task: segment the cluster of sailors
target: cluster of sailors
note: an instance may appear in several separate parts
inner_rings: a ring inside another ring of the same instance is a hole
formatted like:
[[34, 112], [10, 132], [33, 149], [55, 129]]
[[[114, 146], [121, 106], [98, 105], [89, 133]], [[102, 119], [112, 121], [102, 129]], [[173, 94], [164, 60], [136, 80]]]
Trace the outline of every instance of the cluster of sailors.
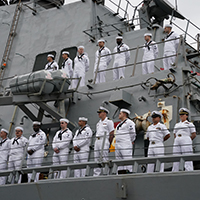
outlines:
[[[130, 111], [126, 109], [121, 109], [119, 115], [120, 122], [114, 130], [114, 122], [107, 117], [109, 110], [101, 106], [97, 111], [98, 115], [100, 119], [96, 125], [96, 138], [94, 146], [94, 156], [96, 162], [104, 162], [108, 161], [109, 149], [115, 137], [115, 156], [117, 160], [130, 159], [133, 157], [133, 146], [136, 136], [135, 123], [129, 119]], [[40, 128], [42, 124], [36, 120], [33, 124], [33, 132], [28, 139], [23, 136], [24, 129], [19, 126], [15, 128], [15, 136], [11, 140], [7, 137], [8, 132], [5, 128], [1, 129], [0, 138], [1, 136], [0, 147], [0, 170], [21, 170], [23, 156], [27, 156], [27, 167], [38, 167], [42, 165], [44, 154], [44, 148], [46, 141], [46, 135]], [[69, 147], [72, 140], [74, 151], [74, 163], [84, 163], [88, 162], [90, 143], [93, 133], [88, 123], [88, 119], [85, 117], [80, 117], [78, 122], [79, 128], [73, 137], [72, 131], [68, 128], [69, 120], [65, 118], [60, 119], [60, 130], [55, 133], [52, 144], [53, 152], [54, 150], [52, 161], [54, 165], [63, 165], [68, 163]], [[174, 142], [173, 153], [174, 155], [185, 154], [193, 154], [192, 141], [196, 136], [196, 132], [195, 127], [192, 123], [188, 121], [189, 110], [185, 108], [179, 109], [180, 122], [175, 125], [174, 130]], [[164, 124], [160, 122], [162, 115], [159, 111], [153, 111], [151, 115], [153, 123], [148, 127], [146, 135], [150, 143], [148, 150], [148, 157], [157, 156], [164, 156], [164, 142], [170, 138], [170, 133]], [[74, 177], [84, 177], [86, 173], [86, 169], [76, 169], [74, 173]], [[132, 172], [132, 165], [128, 166], [119, 166], [117, 170], [127, 173]], [[60, 172], [55, 173], [54, 178], [66, 178], [67, 170], [63, 170]], [[193, 165], [192, 161], [187, 161], [185, 164], [185, 170], [189, 171], [193, 170]], [[96, 176], [101, 175], [103, 168], [95, 168], [92, 175]], [[174, 162], [172, 171], [179, 171], [179, 162]], [[154, 172], [154, 164], [148, 164], [147, 168], [147, 172]], [[31, 180], [31, 174], [28, 174], [28, 181], [38, 181], [39, 177], [39, 173], [37, 173], [35, 180]], [[6, 177], [0, 177], [0, 184], [5, 184], [6, 180]], [[160, 172], [164, 172], [164, 163], [161, 164]], [[22, 181], [20, 177], [19, 182]]]
[[[67, 77], [73, 78], [72, 84], [72, 88], [76, 87], [78, 82], [78, 78], [82, 77], [81, 78], [80, 87], [85, 86], [85, 74], [89, 69], [89, 58], [85, 50], [84, 46], [78, 46], [78, 54], [74, 60], [74, 70], [73, 67], [73, 63], [69, 56], [71, 54], [67, 51], [63, 51], [62, 56], [64, 60], [61, 67], [64, 72], [69, 76]], [[129, 46], [123, 43], [123, 36], [117, 36], [116, 39], [117, 46], [113, 50], [114, 55], [113, 72], [113, 80], [121, 79], [125, 77], [125, 66], [130, 59], [130, 53]], [[172, 25], [166, 24], [164, 30], [167, 35], [165, 39], [163, 61], [163, 66], [165, 70], [173, 69], [175, 64], [175, 60], [178, 48], [179, 40], [179, 35], [172, 31]], [[106, 73], [105, 71], [112, 59], [111, 53], [110, 49], [105, 46], [105, 40], [101, 38], [98, 42], [99, 49], [96, 51], [95, 55], [94, 76], [94, 80], [96, 76], [96, 83], [101, 83], [106, 81]], [[143, 74], [154, 73], [154, 64], [155, 60], [158, 56], [158, 47], [156, 43], [152, 39], [152, 33], [145, 33], [144, 38], [146, 42], [143, 48], [144, 49], [142, 69]], [[58, 70], [59, 66], [54, 59], [54, 55], [50, 54], [46, 57], [48, 62], [45, 67], [46, 70]], [[99, 71], [97, 75], [95, 71]]]

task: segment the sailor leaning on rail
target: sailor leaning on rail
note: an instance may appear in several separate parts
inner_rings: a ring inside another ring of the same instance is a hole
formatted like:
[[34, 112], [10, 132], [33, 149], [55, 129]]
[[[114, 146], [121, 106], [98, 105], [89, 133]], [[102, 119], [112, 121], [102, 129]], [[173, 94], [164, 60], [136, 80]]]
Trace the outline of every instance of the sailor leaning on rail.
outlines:
[[[40, 129], [41, 123], [37, 121], [34, 121], [33, 123], [33, 127], [34, 133], [30, 135], [29, 140], [29, 142], [27, 150], [28, 155], [27, 162], [27, 167], [29, 168], [41, 166], [41, 165], [43, 161], [44, 153], [44, 146], [46, 142], [46, 134]], [[39, 180], [39, 173], [36, 174], [35, 182]], [[33, 174], [28, 174], [28, 181], [31, 182], [31, 175]]]
[[[103, 39], [101, 39], [99, 40], [98, 41], [99, 50], [96, 51], [95, 58], [94, 75], [94, 79], [95, 77], [95, 76], [97, 68], [98, 66], [98, 71], [101, 70], [105, 70], [109, 64], [112, 59], [112, 56], [108, 54], [111, 54], [111, 52], [105, 45], [105, 40]], [[99, 83], [106, 82], [106, 72], [104, 71], [102, 72], [98, 72], [97, 75], [96, 79], [96, 83]], [[99, 60], [100, 55], [101, 56], [105, 56], [100, 58], [100, 62]]]
[[[162, 114], [158, 111], [154, 111], [151, 113], [152, 121], [153, 122], [148, 128], [146, 134], [147, 138], [150, 142], [148, 150], [148, 157], [151, 157], [164, 156], [164, 146], [163, 142], [169, 139], [170, 137], [170, 133], [167, 128], [164, 124], [160, 123], [161, 117], [162, 119]], [[155, 172], [154, 171], [155, 164], [148, 164], [147, 169], [147, 173]], [[160, 168], [160, 172], [164, 172], [164, 163], [162, 163]]]
[[[115, 149], [115, 155], [117, 160], [126, 159], [130, 159], [132, 158], [133, 146], [136, 136], [135, 123], [131, 120], [128, 118], [130, 114], [130, 111], [126, 109], [122, 109], [120, 110], [119, 119], [122, 121], [117, 125], [116, 129], [116, 133], [115, 136], [116, 140]], [[132, 172], [132, 166], [120, 166], [119, 165], [118, 170], [125, 170], [126, 172], [127, 173]]]
[[[167, 35], [165, 39], [164, 47], [163, 64], [164, 70], [166, 70], [173, 69], [174, 67], [176, 56], [174, 56], [171, 55], [175, 55], [177, 52], [179, 43], [179, 39], [175, 39], [180, 37], [180, 36], [173, 31], [172, 30], [172, 25], [170, 24], [166, 24], [164, 28], [164, 32], [168, 34]], [[166, 58], [167, 56], [173, 56], [167, 58]], [[170, 40], [172, 41], [169, 41]]]
[[60, 69], [59, 68], [58, 64], [57, 63], [54, 59], [55, 58], [53, 54], [48, 54], [47, 56], [47, 60], [48, 62], [45, 66], [45, 70], [52, 71]]
[[[53, 151], [54, 149], [53, 160], [53, 165], [58, 165], [67, 164], [69, 151], [69, 145], [72, 139], [72, 133], [70, 129], [66, 127], [68, 126], [69, 120], [64, 118], [60, 119], [60, 124], [61, 130], [57, 131], [53, 139], [52, 145]], [[66, 178], [66, 174], [67, 172], [66, 170], [62, 170], [60, 174], [60, 178]], [[59, 178], [59, 174], [55, 172], [54, 177], [55, 178]]]
[[[7, 163], [10, 149], [11, 143], [10, 139], [7, 137], [9, 132], [6, 129], [2, 128], [0, 134], [1, 141], [0, 142], [0, 171], [4, 171], [7, 170]], [[0, 177], [0, 185], [4, 185], [6, 182], [6, 177], [2, 177], [4, 176]]]
[[[21, 127], [19, 126], [15, 128], [15, 137], [11, 139], [11, 146], [8, 165], [8, 170], [19, 170], [22, 165], [22, 162], [25, 148], [28, 142], [28, 140], [27, 138], [23, 136], [24, 129]], [[19, 183], [21, 183], [21, 174], [18, 182]], [[14, 181], [13, 179], [12, 184]]]
[[[152, 41], [152, 34], [150, 33], [145, 33], [144, 36], [144, 38], [146, 42], [144, 45], [143, 49], [144, 51], [143, 57], [143, 61], [152, 60], [157, 58], [158, 56], [158, 48], [157, 43], [156, 45], [154, 41]], [[142, 63], [142, 72], [143, 74], [147, 74], [154, 73], [154, 63], [156, 62], [152, 61], [150, 61], [148, 62]]]
[[[74, 153], [74, 163], [81, 163], [88, 162], [89, 150], [90, 150], [89, 146], [90, 146], [92, 134], [92, 130], [91, 129], [87, 123], [88, 119], [84, 117], [79, 117], [79, 121], [78, 123], [80, 128], [77, 130], [73, 139]], [[84, 177], [85, 175], [86, 169], [78, 169], [74, 171], [74, 177]]]
[[[125, 67], [121, 68], [115, 68], [118, 67], [123, 66], [127, 64], [130, 58], [130, 55], [129, 46], [123, 43], [123, 37], [121, 36], [117, 36], [116, 39], [117, 46], [114, 48], [113, 53], [116, 53], [117, 51], [117, 54], [114, 54], [113, 72], [113, 80], [115, 80], [125, 78], [124, 74], [125, 72]], [[121, 52], [124, 51], [126, 52]]]
[[[85, 52], [84, 51], [84, 46], [79, 46], [78, 49], [78, 54], [74, 60], [74, 65], [73, 78], [80, 78], [81, 76], [80, 87], [85, 86], [85, 74], [89, 69], [89, 59]], [[77, 85], [79, 80], [78, 79], [74, 79], [72, 82], [72, 88], [76, 88]]]
[[[193, 123], [192, 123], [188, 121], [189, 111], [187, 108], [182, 108], [179, 110], [180, 122], [175, 125], [174, 130], [174, 138], [175, 136], [174, 142], [173, 153], [174, 155], [185, 154], [193, 154], [192, 141], [196, 136], [196, 129]], [[192, 161], [189, 161], [185, 162], [185, 170], [188, 171], [192, 171], [193, 169], [193, 163]], [[179, 171], [179, 162], [174, 162], [172, 171], [175, 172], [175, 171]]]
[[[114, 137], [114, 125], [113, 121], [108, 118], [107, 115], [108, 113], [109, 115], [109, 110], [101, 106], [97, 112], [99, 116], [100, 120], [99, 121], [96, 125], [96, 139], [94, 147], [95, 152], [94, 150], [95, 161], [108, 161], [108, 158], [109, 148], [111, 144]], [[101, 173], [101, 168], [95, 168], [94, 171], [94, 176], [99, 176]], [[107, 138], [105, 138], [105, 142], [103, 145], [104, 140], [104, 136]], [[101, 158], [102, 156], [102, 160], [98, 160]], [[102, 149], [103, 147], [103, 151]]]
[[73, 70], [72, 66], [73, 62], [72, 61], [69, 57], [70, 53], [67, 51], [63, 51], [62, 54], [62, 56], [64, 60], [61, 67], [64, 73], [66, 73], [69, 78], [72, 78], [73, 74]]

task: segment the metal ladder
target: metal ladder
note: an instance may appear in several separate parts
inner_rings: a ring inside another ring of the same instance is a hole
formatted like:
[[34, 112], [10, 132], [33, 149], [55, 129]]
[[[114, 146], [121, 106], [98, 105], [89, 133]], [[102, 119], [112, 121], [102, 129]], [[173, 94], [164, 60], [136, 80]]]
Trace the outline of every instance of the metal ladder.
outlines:
[[21, 0], [19, 0], [19, 1], [15, 9], [15, 10], [11, 26], [7, 41], [5, 49], [1, 63], [0, 76], [0, 86], [2, 86], [2, 81], [4, 80], [2, 80], [4, 76], [5, 70], [7, 66], [7, 62], [9, 59], [10, 52], [12, 47], [13, 41], [16, 34], [16, 31], [20, 15], [22, 9], [22, 5]]

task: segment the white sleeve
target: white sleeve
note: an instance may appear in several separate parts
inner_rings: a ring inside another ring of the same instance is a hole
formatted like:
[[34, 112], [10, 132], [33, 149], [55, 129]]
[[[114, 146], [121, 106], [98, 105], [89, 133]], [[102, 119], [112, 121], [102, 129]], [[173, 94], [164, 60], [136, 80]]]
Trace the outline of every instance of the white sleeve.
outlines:
[[69, 69], [69, 71], [70, 79], [73, 75], [73, 71], [72, 64], [72, 60], [70, 58], [69, 63], [71, 64], [68, 65]]
[[150, 125], [147, 129], [146, 133], [146, 137], [149, 138], [150, 137], [149, 133], [150, 133], [149, 129]]
[[189, 124], [190, 134], [195, 133], [196, 133], [196, 129], [193, 123], [191, 123]]
[[52, 144], [52, 148], [55, 149], [53, 148], [58, 148], [58, 143], [56, 141], [57, 133], [56, 133], [53, 139]]
[[107, 59], [107, 64], [108, 66], [111, 61], [112, 59], [112, 56], [108, 54], [111, 54], [111, 52], [107, 47], [107, 57], [106, 55]]
[[136, 137], [135, 123], [134, 122], [130, 122], [129, 127], [129, 132], [131, 140], [131, 142], [134, 142], [136, 138]]
[[48, 62], [45, 66], [45, 70], [49, 69], [48, 68]]
[[170, 133], [166, 126], [163, 124], [162, 130], [164, 137], [169, 134], [170, 134]]
[[89, 57], [87, 56], [85, 56], [85, 65], [86, 69], [85, 67], [85, 71], [86, 73], [89, 69], [89, 63], [90, 65]]
[[174, 134], [176, 134], [178, 130], [177, 129], [177, 125], [176, 123], [173, 131]]
[[[176, 51], [178, 51], [178, 47], [180, 39], [177, 39], [173, 41], [175, 42], [174, 43]], [[177, 34], [175, 34], [174, 40], [176, 38], [177, 38], [181, 37]]]
[[158, 48], [157, 44], [154, 44], [153, 46], [154, 56], [155, 60], [158, 56]]
[[[126, 65], [130, 59], [130, 51], [126, 51], [125, 53], [126, 61]], [[127, 45], [125, 45], [125, 50], [129, 50], [129, 46]]]
[[113, 130], [114, 132], [114, 124], [112, 120], [108, 120], [107, 127], [108, 125], [108, 131], [110, 134]]
[[54, 62], [53, 65], [53, 70], [58, 70], [59, 68], [58, 64], [56, 63], [58, 62]]

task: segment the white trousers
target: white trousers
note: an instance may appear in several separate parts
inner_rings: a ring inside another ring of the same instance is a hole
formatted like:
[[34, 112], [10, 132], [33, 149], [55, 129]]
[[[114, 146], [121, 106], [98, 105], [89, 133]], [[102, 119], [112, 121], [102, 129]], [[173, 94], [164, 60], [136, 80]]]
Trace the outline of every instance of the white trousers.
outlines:
[[[80, 85], [79, 86], [81, 87], [85, 86], [85, 73], [84, 73], [81, 71], [82, 72], [78, 71], [74, 71], [73, 76], [73, 78], [80, 78], [81, 77]], [[72, 80], [72, 88], [76, 88], [79, 81], [78, 79], [74, 79], [76, 80]]]
[[[103, 145], [103, 137], [102, 137], [98, 140], [97, 138], [95, 142], [94, 151], [95, 161], [97, 161], [98, 162], [101, 156], [102, 156], [102, 162], [103, 160], [104, 162], [108, 161], [108, 157], [109, 147], [110, 145], [108, 139], [105, 140], [104, 148]], [[95, 168], [94, 171], [94, 176], [99, 176], [101, 173], [101, 168]], [[102, 146], [103, 148], [103, 152], [102, 150]], [[101, 150], [102, 152], [102, 155], [101, 154]]]
[[177, 53], [173, 52], [164, 52], [163, 58], [164, 56], [163, 60], [163, 64], [164, 70], [168, 70], [172, 68], [174, 66], [172, 66], [175, 62], [176, 56], [171, 57], [167, 58], [164, 57], [174, 55]]
[[[99, 72], [97, 73], [96, 82], [94, 83], [101, 83], [106, 82], [106, 72], [104, 71], [103, 72]], [[104, 63], [100, 63], [99, 65], [98, 72], [100, 70], [105, 70], [107, 67], [108, 66]], [[95, 78], [95, 74], [97, 66], [95, 66], [94, 75]]]
[[[83, 150], [78, 152], [74, 151], [74, 163], [83, 163], [88, 162], [89, 151], [83, 151]], [[74, 171], [74, 177], [85, 177], [86, 169], [77, 169], [75, 170]]]
[[[174, 155], [178, 155], [182, 154], [186, 155], [189, 154], [193, 154], [192, 143], [192, 141], [190, 137], [188, 136], [184, 136], [180, 137], [176, 137], [174, 141], [173, 154]], [[186, 162], [185, 163], [185, 170], [188, 171], [193, 171], [193, 163], [192, 161], [188, 161]], [[175, 162], [173, 163], [173, 167], [172, 171], [175, 172], [179, 171], [179, 162]]]
[[[0, 161], [0, 171], [4, 171], [7, 170], [7, 162], [5, 161]], [[0, 185], [4, 185], [6, 182], [6, 176], [2, 177], [0, 177]]]
[[[133, 148], [132, 143], [125, 143], [117, 142], [116, 140], [115, 149], [115, 156], [117, 160], [128, 159], [132, 159], [132, 154]], [[128, 166], [120, 166], [119, 165], [118, 170], [129, 170], [129, 172], [132, 172], [132, 166], [130, 165]]]
[[[62, 165], [67, 164], [68, 158], [68, 153], [66, 153], [62, 152], [64, 153], [59, 152], [61, 153], [56, 154], [58, 153], [54, 153], [53, 156], [53, 165]], [[55, 172], [54, 175], [55, 180], [57, 178], [66, 178], [67, 170], [63, 170], [59, 173], [60, 172]]]
[[[28, 155], [27, 164], [27, 168], [37, 167], [41, 166], [42, 162], [43, 162], [44, 152], [40, 152], [42, 151], [38, 152], [37, 151], [35, 152], [31, 155]], [[39, 173], [37, 173], [35, 178], [34, 182], [37, 182], [39, 179]], [[32, 173], [28, 174], [28, 182], [31, 182], [31, 178], [32, 174], [30, 174]]]
[[149, 61], [151, 62], [142, 63], [142, 72], [143, 74], [147, 74], [154, 73], [154, 61]]
[[117, 68], [116, 70], [116, 67], [124, 66], [126, 64], [125, 61], [121, 60], [123, 61], [120, 60], [118, 60], [114, 62], [113, 67], [113, 80], [117, 80], [126, 77], [124, 76], [125, 72], [125, 67], [121, 68]]
[[[21, 166], [22, 162], [22, 157], [21, 156], [19, 157], [15, 155], [13, 155], [9, 157], [8, 168], [8, 170], [19, 170]], [[21, 183], [22, 175], [20, 175], [18, 182], [19, 183]], [[13, 178], [12, 183], [14, 183], [14, 179]]]
[[[155, 144], [151, 144], [151, 140], [150, 143], [148, 150], [148, 157], [155, 157], [164, 156], [164, 146], [162, 142], [155, 142]], [[154, 172], [155, 164], [148, 164], [147, 167], [147, 173], [151, 173]], [[164, 172], [164, 163], [162, 163], [160, 167], [160, 172]]]

